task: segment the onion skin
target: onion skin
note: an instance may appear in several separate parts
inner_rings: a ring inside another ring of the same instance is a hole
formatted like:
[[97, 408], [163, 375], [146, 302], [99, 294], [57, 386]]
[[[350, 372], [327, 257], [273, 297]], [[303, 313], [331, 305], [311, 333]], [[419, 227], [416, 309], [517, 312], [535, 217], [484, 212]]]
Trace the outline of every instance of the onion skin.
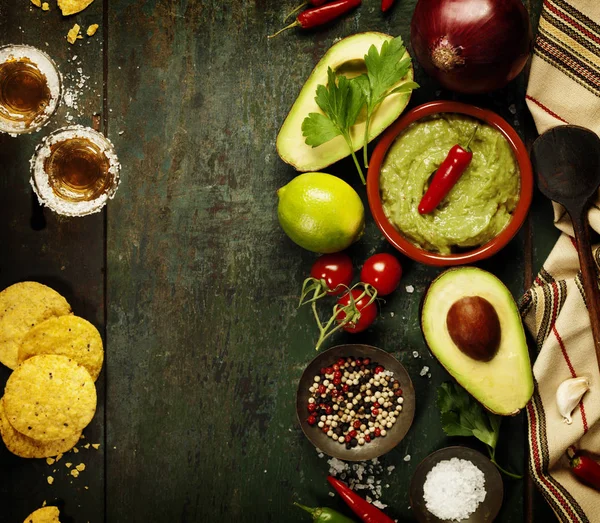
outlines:
[[445, 88], [465, 94], [481, 94], [501, 88], [518, 75], [526, 64], [532, 48], [532, 31], [527, 11], [520, 0], [418, 0], [411, 23], [411, 41], [414, 53], [423, 68]]

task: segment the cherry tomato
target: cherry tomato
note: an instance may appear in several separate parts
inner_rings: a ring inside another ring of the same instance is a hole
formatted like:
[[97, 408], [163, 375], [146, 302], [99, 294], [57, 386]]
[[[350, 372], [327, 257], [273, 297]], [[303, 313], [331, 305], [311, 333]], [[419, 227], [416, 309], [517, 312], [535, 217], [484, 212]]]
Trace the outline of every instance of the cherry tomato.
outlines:
[[[365, 294], [362, 298], [358, 299], [363, 293], [363, 289], [352, 289], [351, 292], [354, 299], [357, 310], [361, 313], [359, 320], [354, 323], [348, 323], [342, 327], [344, 330], [351, 333], [357, 333], [365, 330], [373, 323], [377, 315], [377, 306], [374, 301], [369, 304], [371, 297]], [[345, 307], [350, 304], [350, 294], [346, 293], [338, 299], [338, 304]], [[346, 315], [343, 311], [337, 315], [337, 319], [339, 322], [343, 321]]]
[[372, 256], [366, 260], [360, 274], [360, 280], [371, 285], [377, 290], [378, 296], [385, 296], [390, 294], [396, 290], [399, 285], [402, 275], [402, 268], [396, 257], [387, 253], [380, 253]]
[[311, 271], [310, 275], [314, 278], [319, 280], [324, 279], [329, 290], [327, 294], [334, 295], [339, 295], [346, 291], [346, 287], [350, 286], [353, 276], [353, 266], [350, 257], [344, 253], [336, 253], [332, 254], [326, 254], [319, 257], [313, 265]]

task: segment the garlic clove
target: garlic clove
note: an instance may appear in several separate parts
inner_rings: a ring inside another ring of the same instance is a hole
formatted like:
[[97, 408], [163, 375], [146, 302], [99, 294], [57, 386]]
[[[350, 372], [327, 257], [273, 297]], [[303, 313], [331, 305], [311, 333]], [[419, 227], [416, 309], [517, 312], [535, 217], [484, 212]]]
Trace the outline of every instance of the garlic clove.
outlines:
[[578, 377], [565, 380], [559, 386], [556, 393], [556, 401], [559, 412], [563, 418], [563, 422], [570, 424], [572, 423], [571, 414], [580, 402], [582, 397], [589, 389], [589, 381], [587, 377]]

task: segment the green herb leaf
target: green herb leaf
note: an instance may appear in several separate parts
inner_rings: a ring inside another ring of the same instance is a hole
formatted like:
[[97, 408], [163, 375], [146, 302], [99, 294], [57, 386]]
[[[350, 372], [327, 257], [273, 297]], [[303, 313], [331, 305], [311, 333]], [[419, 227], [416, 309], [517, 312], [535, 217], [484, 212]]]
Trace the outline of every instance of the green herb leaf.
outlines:
[[351, 137], [350, 129], [354, 124], [365, 103], [366, 98], [362, 86], [357, 82], [352, 81], [342, 75], [337, 76], [332, 69], [328, 67], [328, 86], [321, 85], [317, 86], [315, 101], [324, 114], [310, 113], [302, 123], [302, 133], [305, 138], [305, 142], [312, 147], [316, 147], [340, 135], [343, 136], [349, 148], [362, 180], [365, 184], [364, 176], [355, 155]]
[[418, 83], [412, 81], [408, 81], [403, 83], [397, 87], [385, 94], [381, 101], [387, 97], [393, 94], [405, 94], [409, 93], [413, 90], [420, 87]]
[[450, 436], [474, 436], [494, 450], [497, 444], [500, 422], [499, 417], [488, 412], [461, 387], [452, 383], [443, 383], [438, 390], [438, 406], [442, 415], [442, 423], [444, 432]]
[[387, 96], [394, 94], [407, 93], [420, 86], [414, 82], [408, 81], [390, 91], [409, 71], [411, 64], [411, 60], [406, 51], [402, 38], [399, 36], [383, 43], [379, 52], [373, 44], [365, 56], [365, 62], [367, 69], [368, 88], [361, 79], [361, 86], [365, 92], [367, 111], [365, 124], [364, 145], [363, 150], [364, 166], [368, 167], [367, 149], [369, 138], [369, 130], [371, 118], [374, 112]]
[[310, 113], [304, 120], [301, 127], [303, 135], [306, 137], [306, 144], [313, 147], [317, 147], [329, 141], [337, 136], [341, 135], [339, 128], [326, 116], [320, 113]]
[[495, 453], [500, 429], [501, 417], [487, 411], [461, 387], [454, 383], [443, 383], [438, 389], [437, 405], [440, 411], [443, 430], [449, 436], [473, 436], [486, 444], [491, 460], [502, 473], [514, 479], [519, 479], [523, 477], [504, 469], [496, 462]]
[[399, 36], [383, 43], [380, 51], [378, 52], [376, 47], [372, 45], [365, 56], [365, 62], [371, 90], [370, 98], [366, 101], [372, 109], [382, 95], [396, 84], [407, 74], [410, 67], [411, 61], [408, 56], [404, 57], [406, 50], [402, 38]]

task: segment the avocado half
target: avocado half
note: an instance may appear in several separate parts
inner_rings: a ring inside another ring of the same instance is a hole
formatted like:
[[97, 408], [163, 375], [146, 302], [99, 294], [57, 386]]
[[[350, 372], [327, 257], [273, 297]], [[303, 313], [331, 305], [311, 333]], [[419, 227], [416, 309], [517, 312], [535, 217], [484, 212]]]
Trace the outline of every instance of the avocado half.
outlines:
[[[421, 312], [421, 328], [426, 342], [431, 352], [445, 368], [468, 392], [491, 412], [501, 415], [515, 415], [527, 404], [533, 393], [534, 385], [526, 338], [517, 306], [510, 292], [502, 282], [489, 272], [473, 267], [462, 267], [445, 271], [432, 282], [424, 297]], [[491, 344], [489, 333], [495, 329], [492, 325], [497, 319], [499, 323], [499, 335], [489, 352], [491, 357], [486, 360], [469, 354], [469, 347], [465, 348], [463, 339], [468, 337], [472, 343], [483, 338], [487, 344]], [[465, 303], [469, 305], [460, 311], [462, 318], [451, 313]], [[479, 307], [478, 302], [490, 304], [493, 308], [492, 312], [483, 307]], [[475, 302], [475, 313], [470, 306]]]
[[[276, 145], [278, 153], [282, 160], [302, 172], [318, 171], [348, 156], [350, 152], [344, 138], [339, 136], [315, 148], [306, 144], [301, 128], [303, 120], [312, 112], [322, 113], [315, 100], [317, 86], [321, 84], [326, 85], [328, 67], [351, 78], [366, 72], [364, 57], [371, 45], [375, 45], [379, 50], [384, 41], [391, 40], [392, 36], [377, 32], [366, 32], [356, 34], [343, 39], [332, 46], [318, 63], [305, 83], [283, 124], [277, 137]], [[393, 122], [398, 118], [410, 100], [411, 93], [391, 95], [384, 100], [371, 119], [369, 137], [369, 142], [376, 137]], [[361, 113], [351, 130], [352, 142], [357, 152], [364, 145], [365, 115]], [[413, 70], [412, 65], [408, 73], [397, 85], [413, 79]]]

